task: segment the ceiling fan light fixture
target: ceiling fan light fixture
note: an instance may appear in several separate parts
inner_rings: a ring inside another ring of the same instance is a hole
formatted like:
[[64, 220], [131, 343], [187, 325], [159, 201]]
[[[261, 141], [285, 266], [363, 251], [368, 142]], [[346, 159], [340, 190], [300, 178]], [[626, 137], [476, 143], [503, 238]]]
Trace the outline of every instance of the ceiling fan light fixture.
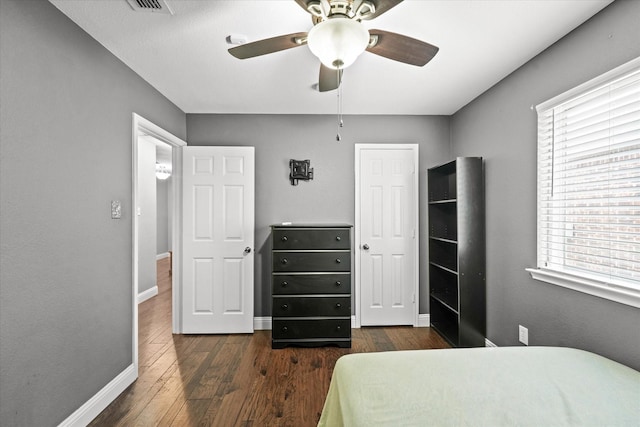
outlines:
[[322, 63], [326, 66], [333, 69], [343, 69], [351, 65], [366, 48], [369, 42], [369, 33], [360, 22], [355, 21], [345, 17], [336, 17], [321, 22], [315, 25], [308, 33], [308, 46], [312, 53], [319, 58]]

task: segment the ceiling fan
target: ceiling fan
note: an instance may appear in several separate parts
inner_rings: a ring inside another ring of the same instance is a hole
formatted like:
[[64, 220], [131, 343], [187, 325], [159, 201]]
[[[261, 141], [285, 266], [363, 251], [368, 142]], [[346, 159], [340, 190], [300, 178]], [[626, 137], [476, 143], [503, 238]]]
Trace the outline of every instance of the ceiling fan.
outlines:
[[230, 54], [239, 59], [251, 58], [304, 45], [308, 45], [313, 54], [321, 60], [318, 87], [321, 92], [337, 89], [340, 85], [343, 70], [354, 62], [362, 52], [367, 51], [389, 59], [416, 66], [423, 66], [435, 56], [439, 48], [430, 44], [407, 36], [378, 29], [367, 30], [360, 21], [374, 19], [399, 4], [403, 0], [295, 0], [304, 10], [311, 14], [313, 27], [308, 33], [301, 32], [274, 37], [240, 45], [229, 49]]

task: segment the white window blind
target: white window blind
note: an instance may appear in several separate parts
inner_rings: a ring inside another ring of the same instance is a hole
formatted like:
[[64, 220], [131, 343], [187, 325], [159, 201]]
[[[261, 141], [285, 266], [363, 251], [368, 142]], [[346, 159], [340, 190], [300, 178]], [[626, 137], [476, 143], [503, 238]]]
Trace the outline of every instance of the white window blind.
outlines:
[[586, 279], [605, 286], [621, 288], [625, 291], [640, 292], [640, 63], [634, 62], [543, 104], [538, 107], [538, 268]]

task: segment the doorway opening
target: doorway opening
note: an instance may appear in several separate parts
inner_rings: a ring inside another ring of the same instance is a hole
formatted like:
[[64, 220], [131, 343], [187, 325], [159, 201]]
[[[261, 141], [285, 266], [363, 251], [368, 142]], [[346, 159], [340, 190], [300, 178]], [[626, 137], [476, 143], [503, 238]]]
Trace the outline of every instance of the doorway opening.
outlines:
[[172, 198], [171, 191], [173, 184], [172, 173], [172, 147], [156, 138], [143, 132], [138, 133], [138, 177], [137, 184], [138, 203], [134, 208], [134, 213], [137, 217], [138, 225], [138, 304], [158, 295], [157, 274], [157, 261], [166, 258], [172, 258], [171, 234], [173, 230], [170, 226]]
[[[169, 209], [167, 224], [167, 247], [171, 248], [172, 314], [172, 329], [174, 333], [180, 333], [180, 257], [181, 253], [179, 244], [181, 213], [179, 208], [181, 200], [181, 147], [186, 146], [186, 142], [140, 116], [134, 113], [132, 131], [132, 236], [132, 305], [133, 315], [132, 340], [133, 362], [136, 378], [138, 374], [138, 301], [155, 295], [158, 289], [144, 283], [141, 293], [141, 277], [150, 277], [149, 268], [141, 268], [141, 261], [149, 265], [148, 257], [153, 263], [152, 271], [154, 284], [156, 279], [157, 224], [155, 216], [156, 186], [156, 160], [171, 164], [171, 185], [166, 189]], [[147, 189], [153, 188], [153, 200], [149, 202], [147, 193], [142, 189], [143, 184]], [[151, 243], [144, 237], [150, 233], [153, 237]], [[142, 222], [143, 214], [145, 219], [155, 219], [152, 221]], [[144, 168], [146, 171], [142, 183], [141, 176]], [[143, 213], [143, 201], [146, 207]]]

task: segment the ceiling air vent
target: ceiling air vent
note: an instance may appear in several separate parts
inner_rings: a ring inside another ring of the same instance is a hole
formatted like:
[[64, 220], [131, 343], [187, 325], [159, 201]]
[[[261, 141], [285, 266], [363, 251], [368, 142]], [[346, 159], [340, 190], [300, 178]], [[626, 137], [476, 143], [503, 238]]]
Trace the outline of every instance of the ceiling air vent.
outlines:
[[150, 12], [168, 14], [173, 15], [173, 12], [168, 5], [165, 0], [126, 0], [133, 9], [134, 11], [143, 12]]

